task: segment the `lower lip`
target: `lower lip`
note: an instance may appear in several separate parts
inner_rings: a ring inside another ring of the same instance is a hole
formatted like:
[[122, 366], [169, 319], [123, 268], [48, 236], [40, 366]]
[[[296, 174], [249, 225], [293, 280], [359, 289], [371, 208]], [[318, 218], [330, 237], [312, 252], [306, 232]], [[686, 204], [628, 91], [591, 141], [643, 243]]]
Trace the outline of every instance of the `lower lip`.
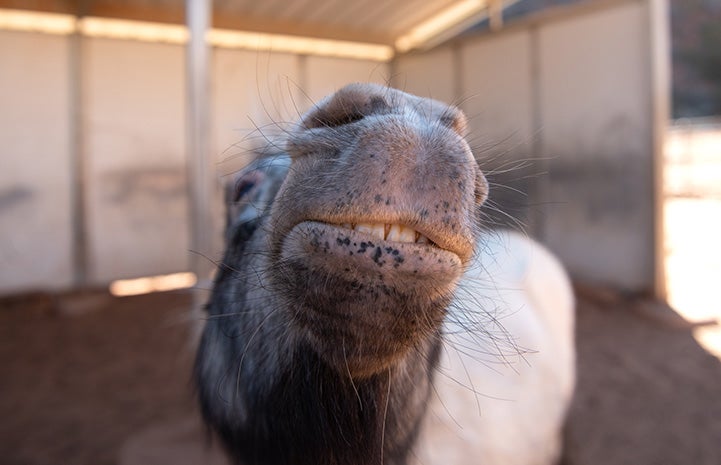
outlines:
[[405, 273], [428, 276], [443, 274], [456, 274], [454, 270], [462, 270], [461, 258], [456, 254], [427, 243], [404, 243], [383, 240], [362, 232], [331, 224], [306, 220], [293, 227], [286, 237], [283, 246], [284, 256], [302, 256], [329, 271], [340, 270], [350, 267], [355, 270], [366, 269], [375, 273], [382, 272]]

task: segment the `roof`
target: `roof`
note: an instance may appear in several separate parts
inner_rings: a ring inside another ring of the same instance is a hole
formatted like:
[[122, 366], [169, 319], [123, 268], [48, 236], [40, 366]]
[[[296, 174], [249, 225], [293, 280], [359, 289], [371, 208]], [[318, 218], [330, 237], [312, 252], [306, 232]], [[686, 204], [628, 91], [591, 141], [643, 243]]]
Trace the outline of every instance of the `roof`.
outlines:
[[[343, 0], [213, 0], [212, 26], [219, 29], [363, 43], [386, 46], [401, 52], [416, 48], [427, 48], [455, 35], [487, 16], [490, 8], [498, 9], [502, 4], [513, 4], [513, 0], [357, 0], [350, 2]], [[0, 0], [0, 9], [33, 11], [87, 17], [109, 18], [181, 25], [185, 23], [185, 2], [181, 0], [125, 0], [121, 3], [114, 0]]]

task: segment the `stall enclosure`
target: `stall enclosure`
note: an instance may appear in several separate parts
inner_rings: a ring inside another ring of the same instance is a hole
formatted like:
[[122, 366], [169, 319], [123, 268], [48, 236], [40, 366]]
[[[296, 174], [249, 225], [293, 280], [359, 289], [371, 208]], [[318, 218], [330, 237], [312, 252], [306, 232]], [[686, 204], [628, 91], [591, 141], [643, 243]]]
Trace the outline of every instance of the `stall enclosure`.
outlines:
[[504, 214], [490, 212], [495, 221], [521, 227], [556, 251], [576, 278], [634, 291], [653, 290], [662, 295], [658, 196], [660, 143], [668, 113], [664, 0], [609, 0], [558, 9], [493, 32], [462, 37], [428, 51], [399, 54], [390, 62], [213, 47], [210, 51], [210, 146], [219, 173], [212, 188], [212, 242], [205, 250], [191, 250], [186, 144], [185, 63], [183, 45], [72, 34], [0, 30], [0, 127], [4, 168], [0, 173], [0, 293], [106, 285], [112, 280], [189, 270], [191, 252], [212, 262], [221, 252], [220, 185], [226, 175], [244, 164], [247, 147], [273, 139], [318, 99], [350, 81], [388, 83], [405, 90], [458, 104], [469, 115], [471, 143], [492, 181], [492, 197]]

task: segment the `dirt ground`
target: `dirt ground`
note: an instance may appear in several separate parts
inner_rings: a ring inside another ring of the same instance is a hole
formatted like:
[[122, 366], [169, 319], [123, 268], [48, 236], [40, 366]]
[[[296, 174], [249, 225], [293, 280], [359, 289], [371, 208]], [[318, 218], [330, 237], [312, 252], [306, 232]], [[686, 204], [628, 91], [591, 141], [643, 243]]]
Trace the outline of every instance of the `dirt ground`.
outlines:
[[[186, 318], [191, 298], [185, 291], [115, 299], [103, 294], [76, 296], [31, 295], [0, 300], [0, 463], [11, 465], [71, 464], [80, 465], [117, 464], [127, 440], [151, 425], [184, 421], [194, 415]], [[667, 465], [721, 465], [721, 362], [700, 348], [688, 327], [650, 303], [587, 290], [581, 292], [578, 310], [578, 390], [568, 423], [565, 465]]]

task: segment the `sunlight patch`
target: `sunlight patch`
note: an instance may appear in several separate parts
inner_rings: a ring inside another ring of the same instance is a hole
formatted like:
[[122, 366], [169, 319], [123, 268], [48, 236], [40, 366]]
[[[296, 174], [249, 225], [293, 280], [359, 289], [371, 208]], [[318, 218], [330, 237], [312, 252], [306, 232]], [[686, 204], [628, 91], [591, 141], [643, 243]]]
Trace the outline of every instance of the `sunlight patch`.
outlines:
[[111, 294], [115, 296], [127, 296], [174, 290], [192, 288], [197, 282], [197, 278], [195, 274], [191, 272], [183, 272], [171, 274], [131, 279], [117, 280], [111, 283], [109, 289]]

